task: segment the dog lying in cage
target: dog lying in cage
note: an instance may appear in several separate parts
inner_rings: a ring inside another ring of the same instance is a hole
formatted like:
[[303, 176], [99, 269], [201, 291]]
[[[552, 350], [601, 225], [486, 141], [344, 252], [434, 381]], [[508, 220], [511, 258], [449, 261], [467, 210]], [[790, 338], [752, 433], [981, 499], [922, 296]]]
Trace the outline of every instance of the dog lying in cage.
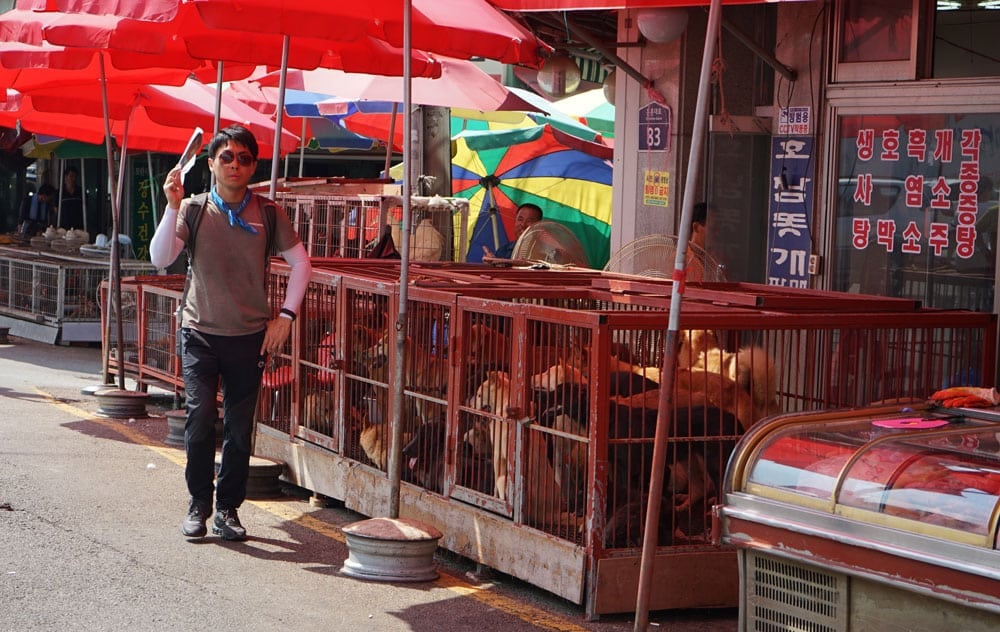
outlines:
[[[704, 369], [694, 369], [701, 372], [704, 385], [699, 389], [688, 386], [680, 397], [675, 398], [668, 456], [665, 467], [661, 543], [704, 538], [709, 524], [709, 510], [717, 494], [716, 486], [735, 443], [735, 437], [743, 428], [736, 397], [737, 382], [721, 374], [709, 376]], [[619, 360], [605, 379], [609, 393], [610, 476], [608, 492], [608, 546], [634, 546], [641, 537], [641, 522], [635, 521], [645, 510], [649, 472], [659, 404], [659, 383], [647, 376], [660, 377], [658, 373]], [[588, 420], [588, 381], [579, 369], [569, 365], [553, 367], [532, 377], [536, 407], [544, 411], [538, 415], [538, 423], [567, 425], [567, 420]], [[579, 470], [586, 468], [586, 459], [563, 453], [553, 446], [553, 463], [563, 485], [567, 479], [565, 465], [578, 463]], [[563, 489], [571, 503], [581, 502], [570, 490]], [[587, 477], [584, 472], [572, 478], [584, 485]], [[753, 395], [743, 390], [744, 401], [750, 401]], [[728, 384], [729, 393], [724, 392], [717, 384]]]
[[[405, 443], [402, 452], [405, 462], [406, 479], [436, 493], [444, 493], [446, 466], [446, 421], [435, 421], [420, 425], [411, 438]], [[495, 491], [493, 479], [488, 473], [492, 473], [492, 465], [467, 442], [463, 439], [459, 444], [455, 483], [488, 495], [493, 495]]]
[[734, 414], [739, 420], [744, 430], [766, 416], [780, 412], [778, 397], [778, 366], [766, 349], [758, 345], [741, 346], [734, 351], [724, 349], [713, 330], [696, 330], [682, 331], [675, 384], [675, 399], [677, 406], [715, 405]]

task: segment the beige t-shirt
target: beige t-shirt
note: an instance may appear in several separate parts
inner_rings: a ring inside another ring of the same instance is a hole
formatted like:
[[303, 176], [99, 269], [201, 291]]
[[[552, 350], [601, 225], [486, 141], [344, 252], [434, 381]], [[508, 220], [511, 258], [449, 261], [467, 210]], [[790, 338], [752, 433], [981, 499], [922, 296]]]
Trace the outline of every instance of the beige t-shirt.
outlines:
[[[195, 250], [192, 260], [191, 281], [182, 315], [182, 325], [207, 334], [230, 336], [247, 335], [263, 330], [271, 316], [267, 292], [267, 277], [265, 266], [266, 228], [264, 224], [263, 206], [268, 200], [255, 194], [240, 216], [258, 231], [256, 235], [239, 227], [229, 225], [227, 214], [219, 209], [208, 199], [203, 207], [197, 231]], [[300, 241], [285, 211], [276, 204], [274, 243], [278, 252], [287, 250]], [[186, 202], [178, 214], [175, 234], [187, 244], [189, 235], [185, 220], [189, 206]]]

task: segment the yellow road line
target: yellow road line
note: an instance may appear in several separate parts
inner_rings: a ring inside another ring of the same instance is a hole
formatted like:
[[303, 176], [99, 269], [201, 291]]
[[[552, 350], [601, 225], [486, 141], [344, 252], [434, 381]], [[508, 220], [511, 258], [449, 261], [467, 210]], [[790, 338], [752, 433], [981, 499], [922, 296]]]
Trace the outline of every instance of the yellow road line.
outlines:
[[[497, 610], [505, 612], [529, 623], [540, 629], [556, 632], [586, 632], [587, 629], [569, 620], [505, 596], [494, 593], [485, 588], [470, 584], [454, 576], [442, 573], [434, 583], [459, 595], [472, 598]], [[72, 415], [84, 418], [116, 432], [135, 444], [144, 446], [171, 462], [183, 467], [186, 460], [183, 450], [153, 444], [145, 434], [119, 422], [96, 416], [91, 412], [63, 402], [46, 392], [36, 388], [37, 392], [47, 398], [52, 405]], [[247, 502], [279, 518], [299, 525], [341, 543], [347, 542], [340, 528], [297, 509], [292, 504], [285, 502], [248, 500]]]

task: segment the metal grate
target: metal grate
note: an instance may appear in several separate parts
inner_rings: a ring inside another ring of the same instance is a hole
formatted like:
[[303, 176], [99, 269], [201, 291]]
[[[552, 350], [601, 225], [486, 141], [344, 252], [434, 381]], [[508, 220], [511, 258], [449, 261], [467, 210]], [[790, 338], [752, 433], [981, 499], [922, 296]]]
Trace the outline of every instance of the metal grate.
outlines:
[[383, 213], [382, 195], [307, 195], [293, 192], [276, 194], [276, 201], [283, 205], [304, 244], [309, 255], [316, 257], [337, 257], [358, 258], [364, 256], [367, 246], [378, 239]]
[[820, 570], [803, 565], [750, 551], [746, 552], [746, 605], [747, 629], [756, 632], [846, 632], [848, 616], [847, 604], [848, 594], [848, 578], [844, 575]]

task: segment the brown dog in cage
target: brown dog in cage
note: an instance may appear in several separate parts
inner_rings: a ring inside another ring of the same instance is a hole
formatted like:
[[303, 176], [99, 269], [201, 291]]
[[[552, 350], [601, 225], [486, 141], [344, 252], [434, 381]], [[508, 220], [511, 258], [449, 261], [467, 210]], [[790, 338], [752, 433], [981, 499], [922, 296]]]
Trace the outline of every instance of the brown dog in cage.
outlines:
[[[413, 400], [411, 406], [422, 423], [441, 420], [445, 415], [445, 405], [431, 399], [446, 400], [449, 377], [449, 368], [447, 358], [433, 353], [422, 345], [416, 344], [408, 336], [405, 340], [405, 362], [404, 371], [405, 389], [426, 396], [407, 398]], [[395, 336], [384, 336], [360, 354], [359, 361], [369, 372], [372, 379], [386, 384], [390, 382], [389, 368], [390, 346], [395, 344]], [[387, 390], [381, 390], [377, 404], [383, 411], [387, 405]]]
[[[512, 429], [508, 415], [512, 392], [509, 374], [502, 371], [489, 371], [469, 402], [469, 407], [492, 414], [488, 422], [476, 424], [466, 434], [465, 440], [475, 449], [482, 449], [482, 445], [489, 445], [494, 476], [495, 496], [506, 502], [508, 491], [509, 453]], [[556, 474], [548, 455], [545, 440], [541, 433], [528, 431], [526, 435], [526, 444], [524, 454], [524, 477], [531, 483], [524, 486], [526, 497], [524, 502], [525, 522], [536, 525], [565, 523], [569, 514], [564, 510]]]
[[706, 404], [715, 405], [735, 415], [745, 430], [764, 417], [781, 412], [778, 397], [778, 367], [772, 356], [760, 345], [743, 346], [734, 351], [725, 350], [712, 330], [696, 330], [681, 332], [676, 380], [675, 403], [677, 407], [688, 407]]

